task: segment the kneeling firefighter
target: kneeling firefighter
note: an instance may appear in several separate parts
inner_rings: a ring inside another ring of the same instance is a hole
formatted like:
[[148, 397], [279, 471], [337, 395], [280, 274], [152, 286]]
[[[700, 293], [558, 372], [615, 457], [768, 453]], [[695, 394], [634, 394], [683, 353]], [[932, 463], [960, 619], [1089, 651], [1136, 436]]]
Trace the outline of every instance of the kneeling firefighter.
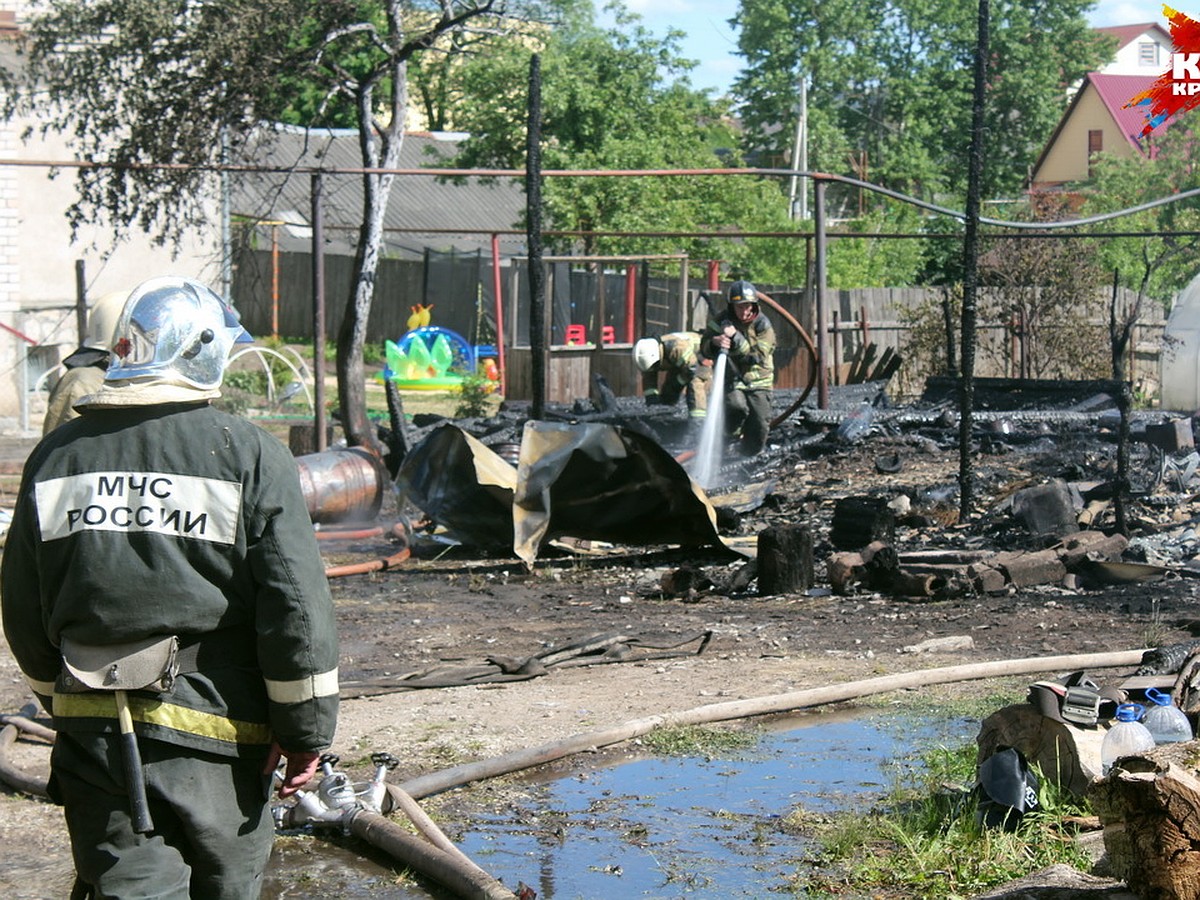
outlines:
[[706, 416], [709, 388], [712, 377], [712, 359], [700, 353], [701, 335], [696, 332], [684, 331], [640, 339], [634, 344], [633, 353], [635, 363], [643, 375], [643, 396], [647, 404], [675, 406], [681, 396], [686, 396], [689, 420], [703, 420]]

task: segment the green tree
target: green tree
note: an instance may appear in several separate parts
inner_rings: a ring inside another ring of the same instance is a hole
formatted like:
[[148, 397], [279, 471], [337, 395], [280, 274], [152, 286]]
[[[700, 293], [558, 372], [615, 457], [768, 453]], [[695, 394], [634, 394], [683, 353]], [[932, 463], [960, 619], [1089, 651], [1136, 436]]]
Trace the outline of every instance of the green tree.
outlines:
[[[735, 86], [751, 146], [776, 150], [779, 136], [791, 134], [800, 78], [807, 80], [811, 168], [843, 174], [866, 170], [874, 182], [927, 199], [964, 194], [977, 11], [975, 0], [889, 0], [876, 4], [830, 4], [814, 0], [742, 0], [733, 22], [739, 29], [739, 48], [747, 63]], [[1026, 173], [1067, 105], [1067, 87], [1097, 65], [1112, 47], [1088, 28], [1084, 16], [1092, 0], [1065, 0], [1052, 4], [1000, 0], [990, 5], [988, 144], [984, 173], [985, 197], [1006, 196], [1022, 188]]]
[[[1099, 266], [1109, 272], [1118, 271], [1122, 280], [1142, 295], [1165, 304], [1197, 274], [1196, 250], [1200, 247], [1200, 238], [1174, 233], [1200, 230], [1200, 201], [1194, 198], [1167, 204], [1119, 218], [1100, 227], [1128, 232], [1145, 231], [1148, 236], [1098, 239], [1096, 254]], [[1152, 158], [1139, 154], [1123, 157], [1104, 152], [1095, 159], [1092, 180], [1076, 187], [1084, 200], [1079, 215], [1087, 216], [1136, 207], [1147, 201], [1200, 188], [1200, 163], [1196, 154], [1200, 151], [1200, 112], [1186, 113], [1159, 136], [1151, 136]]]
[[[914, 239], [865, 237], [842, 237], [831, 241], [828, 253], [828, 281], [839, 288], [892, 287], [914, 284], [922, 264], [922, 246]], [[920, 227], [921, 216], [916, 207], [890, 200], [887, 205], [878, 207], [862, 217], [848, 222], [841, 230], [849, 233], [880, 234], [913, 233]]]
[[[615, 28], [606, 31], [584, 23], [554, 30], [537, 40], [511, 41], [462, 63], [460, 78], [466, 100], [454, 117], [455, 128], [470, 133], [457, 162], [469, 167], [522, 168], [527, 117], [529, 57], [537, 51], [541, 59], [543, 169], [698, 169], [737, 166], [738, 157], [727, 152], [736, 143], [725, 103], [692, 88], [686, 74], [695, 64], [679, 57], [679, 31], [657, 39], [634, 16], [618, 8]], [[561, 251], [573, 248], [585, 254], [687, 252], [696, 258], [728, 258], [734, 249], [731, 241], [717, 238], [602, 236], [592, 232], [689, 231], [732, 227], [757, 228], [764, 218], [775, 222], [787, 203], [779, 183], [747, 176], [680, 176], [666, 177], [547, 177], [542, 189], [546, 230], [584, 232], [581, 236], [547, 241]]]
[[78, 197], [68, 216], [75, 227], [105, 214], [119, 232], [135, 227], [170, 242], [211, 220], [206, 201], [216, 195], [212, 173], [226, 150], [234, 159], [264, 121], [353, 122], [359, 131], [363, 169], [364, 212], [337, 350], [338, 389], [344, 429], [350, 445], [375, 444], [366, 414], [363, 350], [383, 235], [383, 218], [404, 134], [408, 64], [446, 35], [479, 27], [494, 31], [525, 21], [551, 20], [551, 0], [414, 0], [225, 0], [219, 3], [180, 3], [169, 0], [56, 0], [36, 8], [26, 27], [22, 69], [0, 73], [7, 114], [37, 115], [45, 130], [68, 133], [80, 160], [95, 166], [79, 168]]

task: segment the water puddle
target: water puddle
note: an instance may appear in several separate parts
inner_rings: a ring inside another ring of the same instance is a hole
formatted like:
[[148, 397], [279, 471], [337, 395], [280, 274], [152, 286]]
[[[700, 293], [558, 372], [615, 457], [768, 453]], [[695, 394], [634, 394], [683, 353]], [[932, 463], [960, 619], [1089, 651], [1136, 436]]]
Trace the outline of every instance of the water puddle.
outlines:
[[[511, 889], [523, 880], [544, 900], [630, 896], [681, 896], [762, 897], [780, 889], [805, 849], [804, 841], [782, 829], [782, 818], [799, 806], [812, 814], [867, 807], [895, 783], [897, 765], [916, 765], [915, 754], [941, 746], [956, 747], [975, 740], [978, 720], [922, 715], [919, 721], [900, 714], [852, 710], [792, 716], [757, 725], [761, 736], [755, 745], [710, 759], [647, 757], [596, 768], [595, 760], [581, 760], [576, 774], [567, 778], [536, 774], [521, 779], [524, 794], [502, 811], [477, 812], [465, 830], [452, 835], [461, 850]], [[278, 846], [264, 898], [370, 897], [391, 900], [422, 900], [442, 896], [416, 884], [397, 884], [387, 860], [366, 860], [316, 838]]]

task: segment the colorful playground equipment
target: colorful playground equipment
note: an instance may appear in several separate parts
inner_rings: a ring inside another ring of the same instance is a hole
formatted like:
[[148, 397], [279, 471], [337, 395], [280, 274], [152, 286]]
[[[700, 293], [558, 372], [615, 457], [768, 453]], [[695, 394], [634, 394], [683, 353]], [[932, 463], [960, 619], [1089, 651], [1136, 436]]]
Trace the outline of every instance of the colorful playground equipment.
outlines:
[[427, 325], [410, 330], [397, 342], [385, 340], [385, 367], [382, 378], [392, 380], [401, 390], [458, 390], [464, 378], [481, 367], [490, 380], [496, 381], [500, 377], [495, 362], [495, 348], [483, 345], [472, 346], [459, 334], [451, 329]]

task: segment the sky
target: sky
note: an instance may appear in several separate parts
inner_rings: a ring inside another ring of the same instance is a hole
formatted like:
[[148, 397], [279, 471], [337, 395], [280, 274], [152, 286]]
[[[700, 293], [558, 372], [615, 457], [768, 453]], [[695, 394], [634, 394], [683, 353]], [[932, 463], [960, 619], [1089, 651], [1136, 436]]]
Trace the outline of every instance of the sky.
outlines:
[[[682, 44], [682, 56], [701, 62], [691, 73], [692, 84], [698, 88], [709, 88], [720, 94], [728, 90], [740, 68], [740, 58], [737, 54], [737, 34], [726, 22], [736, 14], [739, 0], [625, 0], [626, 8], [642, 17], [643, 25], [654, 34], [661, 36], [672, 26], [688, 33]], [[1166, 22], [1162, 12], [1163, 3], [1152, 0], [1099, 0], [1089, 16], [1089, 22], [1094, 26], [1124, 25], [1146, 22], [1157, 22], [1165, 26]], [[1172, 0], [1167, 5], [1200, 20], [1200, 0]], [[612, 24], [599, 12], [598, 19], [601, 25]], [[597, 9], [603, 6], [602, 2], [596, 2]]]

